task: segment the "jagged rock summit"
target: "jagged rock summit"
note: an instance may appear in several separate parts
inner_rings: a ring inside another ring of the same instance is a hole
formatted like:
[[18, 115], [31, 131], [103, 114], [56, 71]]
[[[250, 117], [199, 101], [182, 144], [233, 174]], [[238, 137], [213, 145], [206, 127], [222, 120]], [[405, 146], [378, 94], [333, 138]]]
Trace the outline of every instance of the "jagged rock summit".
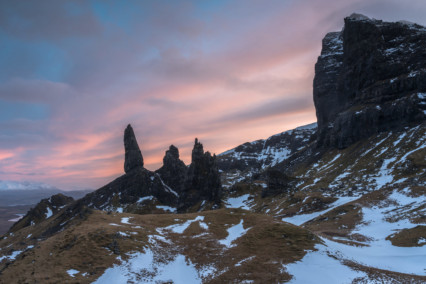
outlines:
[[344, 148], [359, 140], [380, 132], [411, 125], [419, 124], [426, 119], [426, 28], [416, 24], [401, 21], [395, 23], [372, 19], [360, 14], [354, 14], [344, 19], [345, 25], [342, 31], [329, 33], [324, 37], [322, 51], [315, 67], [314, 90], [314, 100], [318, 122], [318, 141], [320, 145]]
[[[94, 192], [87, 195], [82, 199], [83, 204], [95, 209], [144, 214], [149, 213], [165, 213], [176, 212], [176, 208], [182, 204], [189, 205], [182, 207], [181, 212], [187, 212], [194, 204], [203, 202], [211, 204], [220, 204], [220, 193], [221, 187], [218, 170], [215, 161], [215, 157], [211, 157], [210, 153], [204, 153], [202, 144], [197, 142], [194, 147], [193, 154], [193, 163], [188, 167], [179, 158], [179, 149], [173, 145], [167, 150], [163, 160], [163, 166], [155, 172], [149, 171], [143, 167], [143, 158], [133, 130], [130, 123], [125, 130], [124, 135], [125, 161], [124, 166], [125, 174]], [[200, 192], [188, 199], [188, 191]]]
[[192, 153], [192, 161], [185, 180], [184, 190], [179, 202], [179, 211], [185, 211], [199, 204], [199, 209], [203, 209], [206, 202], [210, 203], [211, 208], [219, 208], [221, 201], [221, 192], [222, 188], [221, 183], [220, 176], [217, 164], [217, 159], [215, 155], [212, 156], [208, 151], [204, 152], [203, 146], [196, 137]]
[[162, 178], [162, 179], [166, 184], [175, 190], [178, 194], [182, 193], [186, 176], [188, 169], [182, 160], [179, 159], [179, 152], [178, 148], [173, 145], [171, 145], [168, 150], [167, 150], [163, 159], [163, 166], [155, 172]]
[[137, 168], [141, 168], [144, 166], [143, 157], [137, 142], [133, 129], [130, 124], [126, 127], [124, 134], [124, 140], [125, 156], [124, 169], [126, 173], [130, 172], [132, 170]]

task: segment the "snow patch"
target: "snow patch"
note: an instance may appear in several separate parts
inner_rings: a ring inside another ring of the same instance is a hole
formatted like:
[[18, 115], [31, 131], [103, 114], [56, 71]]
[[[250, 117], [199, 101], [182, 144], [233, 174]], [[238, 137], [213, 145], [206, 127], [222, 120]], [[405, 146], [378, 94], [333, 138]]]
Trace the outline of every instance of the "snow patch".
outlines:
[[74, 269], [69, 269], [68, 271], [67, 269], [67, 273], [70, 275], [68, 276], [75, 277], [75, 275], [79, 273], [79, 271]]
[[138, 199], [137, 203], [140, 203], [146, 200], [151, 200], [155, 197], [153, 196], [144, 196], [146, 197], [142, 197]]
[[219, 240], [219, 243], [229, 248], [233, 246], [232, 243], [234, 241], [242, 236], [246, 234], [246, 232], [250, 229], [244, 229], [243, 224], [243, 220], [241, 220], [239, 224], [232, 226], [227, 230], [228, 234], [228, 235], [225, 239]]
[[295, 225], [301, 226], [300, 225], [302, 224], [317, 217], [330, 211], [337, 207], [355, 200], [359, 198], [360, 197], [340, 197], [340, 198], [331, 204], [330, 207], [322, 211], [310, 213], [311, 214], [305, 214], [297, 215], [290, 217], [284, 218], [281, 220]]
[[161, 205], [157, 205], [156, 207], [165, 211], [171, 212], [172, 213], [176, 213], [176, 209], [172, 207], [168, 206]]
[[186, 284], [203, 283], [195, 267], [189, 259], [186, 259], [184, 255], [177, 255], [174, 260], [167, 263], [166, 264], [155, 261], [154, 253], [148, 248], [144, 253], [136, 252], [128, 255], [130, 258], [126, 261], [107, 269], [102, 276], [95, 281], [94, 284], [107, 284], [112, 283], [116, 284], [139, 283], [165, 283]]
[[396, 159], [396, 157], [392, 157], [392, 158], [384, 160], [380, 170], [379, 170], [378, 174], [375, 178], [377, 186], [380, 188], [393, 181], [392, 168], [390, 169], [388, 169], [389, 164], [394, 162]]
[[46, 209], [47, 210], [46, 215], [46, 219], [51, 217], [53, 214], [52, 209], [51, 211], [50, 207], [47, 206]]
[[121, 223], [126, 224], [132, 224], [130, 223], [129, 222], [130, 218], [133, 218], [131, 217], [125, 217], [121, 218]]
[[255, 258], [255, 256], [251, 256], [251, 257], [246, 258], [240, 261], [236, 264], [235, 263], [235, 267], [236, 265], [237, 267], [242, 265], [242, 264], [250, 261]]
[[208, 227], [208, 225], [202, 222], [204, 220], [204, 216], [198, 216], [194, 219], [192, 220], [188, 220], [184, 223], [182, 224], [178, 224], [172, 225], [164, 228], [162, 228], [166, 230], [170, 230], [174, 233], [181, 234], [194, 222], [200, 221], [200, 226], [202, 226], [204, 228]]
[[[348, 259], [367, 266], [402, 273], [426, 276], [426, 272], [424, 265], [426, 258], [426, 246], [420, 247], [401, 247], [393, 246], [391, 242], [385, 238], [400, 230], [412, 228], [418, 225], [412, 223], [406, 218], [397, 218], [408, 214], [415, 208], [417, 208], [426, 203], [426, 196], [413, 198], [395, 190], [392, 194], [387, 197], [382, 203], [370, 208], [363, 207], [362, 210], [363, 221], [351, 232], [367, 237], [368, 241], [362, 243], [366, 246], [355, 246], [339, 243], [324, 239], [323, 240], [328, 247], [330, 254], [340, 259]], [[393, 219], [392, 222], [388, 222], [389, 218]]]
[[250, 194], [244, 194], [244, 195], [237, 197], [232, 198], [228, 198], [225, 202], [228, 208], [241, 208], [246, 210], [250, 210], [250, 207], [246, 204], [248, 203], [248, 199], [250, 196]]
[[13, 251], [11, 255], [8, 255], [0, 257], [0, 263], [3, 259], [7, 259], [11, 261], [14, 261], [16, 258], [18, 256], [23, 252], [30, 249], [34, 248], [33, 244], [28, 246], [23, 250], [21, 250]]
[[319, 283], [320, 278], [326, 280], [326, 284], [332, 284], [351, 283], [355, 278], [367, 276], [366, 274], [361, 272], [355, 271], [344, 265], [338, 260], [328, 256], [327, 248], [323, 245], [316, 245], [315, 247], [316, 251], [310, 251], [304, 256], [302, 260], [287, 265], [286, 269], [289, 274], [293, 275], [293, 277], [289, 283]]

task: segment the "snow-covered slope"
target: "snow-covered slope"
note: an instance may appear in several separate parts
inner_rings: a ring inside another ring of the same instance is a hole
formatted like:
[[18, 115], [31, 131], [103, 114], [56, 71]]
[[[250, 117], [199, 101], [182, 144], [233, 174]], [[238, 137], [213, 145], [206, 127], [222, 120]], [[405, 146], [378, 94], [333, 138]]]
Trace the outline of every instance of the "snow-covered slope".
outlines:
[[309, 144], [312, 136], [316, 130], [316, 123], [313, 123], [274, 135], [264, 140], [257, 140], [252, 142], [248, 142], [218, 155], [218, 165], [222, 175], [222, 184], [226, 189], [236, 182], [244, 180], [244, 179], [275, 165], [283, 161], [296, 152], [301, 150]]
[[[17, 279], [23, 282], [33, 279], [56, 281], [73, 281], [83, 283], [151, 283], [172, 281], [176, 283], [284, 283], [316, 283], [316, 279], [327, 279], [327, 283], [424, 283], [426, 276], [424, 265], [426, 258], [426, 228], [425, 224], [426, 168], [426, 123], [414, 127], [383, 133], [360, 142], [346, 149], [322, 151], [307, 144], [287, 159], [269, 168], [285, 168], [287, 161], [300, 160], [309, 154], [316, 158], [315, 162], [292, 167], [296, 186], [279, 194], [262, 197], [262, 192], [268, 189], [267, 175], [255, 174], [229, 188], [224, 197], [225, 209], [188, 214], [158, 214], [137, 215], [125, 213], [90, 210], [80, 216], [81, 209], [72, 204], [62, 209], [68, 216], [42, 211], [50, 216], [35, 226], [24, 227], [0, 239], [2, 279]], [[139, 202], [152, 202], [154, 197], [147, 197]], [[299, 135], [300, 131], [291, 131], [287, 135]], [[31, 274], [32, 269], [39, 272], [35, 275]], [[261, 173], [263, 164], [256, 171]]]
[[[426, 256], [426, 123], [411, 128], [407, 127], [398, 131], [384, 132], [342, 150], [335, 149], [324, 152], [320, 149], [310, 149], [299, 155], [298, 160], [309, 154], [318, 158], [315, 163], [303, 164], [298, 168], [292, 168], [297, 182], [296, 188], [268, 198], [261, 198], [261, 191], [268, 190], [267, 181], [254, 178], [235, 184], [225, 200], [228, 207], [244, 208], [256, 212], [263, 212], [276, 218], [308, 229], [320, 236], [324, 243], [316, 246], [316, 250], [308, 253], [302, 261], [289, 265], [287, 271], [295, 276], [294, 283], [304, 283], [314, 280], [302, 272], [307, 269], [320, 272], [319, 276], [330, 277], [330, 283], [340, 283], [346, 278], [349, 284], [353, 279], [365, 279], [362, 281], [380, 281], [402, 283], [409, 281], [413, 283], [424, 283], [426, 272], [425, 268]], [[285, 162], [278, 167], [285, 168]], [[343, 279], [339, 274], [346, 275]]]

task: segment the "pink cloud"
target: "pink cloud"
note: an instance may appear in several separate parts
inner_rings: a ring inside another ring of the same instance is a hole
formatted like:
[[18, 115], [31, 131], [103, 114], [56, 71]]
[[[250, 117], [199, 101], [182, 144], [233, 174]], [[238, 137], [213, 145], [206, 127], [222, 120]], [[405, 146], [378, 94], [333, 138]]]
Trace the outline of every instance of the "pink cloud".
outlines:
[[[79, 24], [67, 17], [58, 19], [65, 11], [55, 0], [51, 3], [56, 15], [42, 13], [43, 17], [31, 14], [31, 7], [11, 7], [22, 17], [28, 15], [33, 27], [14, 32], [9, 24], [5, 26], [9, 34], [27, 41], [45, 40], [61, 50], [72, 64], [62, 82], [22, 77], [0, 81], [0, 100], [45, 104], [49, 109], [49, 118], [42, 120], [26, 120], [0, 121], [0, 179], [35, 180], [66, 188], [83, 187], [99, 187], [123, 173], [123, 152], [122, 138], [124, 127], [130, 122], [134, 127], [147, 167], [152, 170], [161, 166], [164, 151], [172, 144], [178, 146], [184, 161], [189, 164], [194, 137], [198, 137], [209, 151], [219, 153], [245, 142], [263, 138], [316, 120], [312, 100], [312, 83], [316, 59], [320, 52], [321, 40], [326, 32], [341, 30], [344, 18], [356, 10], [374, 17], [386, 17], [390, 20], [396, 19], [400, 8], [405, 19], [417, 21], [422, 20], [426, 9], [424, 2], [412, 0], [413, 6], [398, 1], [336, 0], [315, 1], [314, 0], [268, 2], [260, 1], [230, 2], [216, 13], [209, 13], [205, 19], [197, 15], [197, 6], [189, 1], [182, 5], [157, 3], [139, 8], [140, 2], [132, 9], [124, 7], [127, 23], [119, 26], [119, 10], [109, 10], [110, 22], [102, 22], [84, 2], [78, 2], [84, 12], [77, 17], [81, 20]], [[46, 19], [57, 21], [57, 26], [46, 26]], [[378, 9], [389, 4], [393, 9]], [[139, 16], [144, 11], [148, 11], [149, 16]], [[159, 14], [168, 16], [166, 21]]]

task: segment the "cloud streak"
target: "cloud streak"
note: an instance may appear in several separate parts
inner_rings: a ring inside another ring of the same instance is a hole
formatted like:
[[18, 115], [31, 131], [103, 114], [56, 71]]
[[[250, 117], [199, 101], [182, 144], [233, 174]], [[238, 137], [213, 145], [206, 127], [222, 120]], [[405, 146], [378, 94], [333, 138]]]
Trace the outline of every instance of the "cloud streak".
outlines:
[[148, 168], [155, 169], [160, 166], [164, 152], [171, 143], [177, 145], [185, 162], [189, 164], [193, 138], [198, 137], [209, 151], [218, 153], [244, 142], [269, 136], [296, 126], [316, 121], [312, 100], [312, 85], [315, 61], [320, 52], [321, 40], [326, 32], [341, 30], [344, 17], [354, 12], [360, 12], [372, 17], [388, 20], [404, 19], [425, 24], [426, 3], [419, 0], [400, 1], [368, 0], [339, 1], [335, 0], [265, 1], [126, 1], [126, 5], [112, 1], [57, 1], [25, 2], [0, 0], [0, 32], [3, 48], [0, 58], [0, 102], [14, 114], [0, 116], [0, 180], [31, 180], [48, 183], [65, 189], [98, 187], [123, 173], [122, 131], [129, 122], [133, 124]]

